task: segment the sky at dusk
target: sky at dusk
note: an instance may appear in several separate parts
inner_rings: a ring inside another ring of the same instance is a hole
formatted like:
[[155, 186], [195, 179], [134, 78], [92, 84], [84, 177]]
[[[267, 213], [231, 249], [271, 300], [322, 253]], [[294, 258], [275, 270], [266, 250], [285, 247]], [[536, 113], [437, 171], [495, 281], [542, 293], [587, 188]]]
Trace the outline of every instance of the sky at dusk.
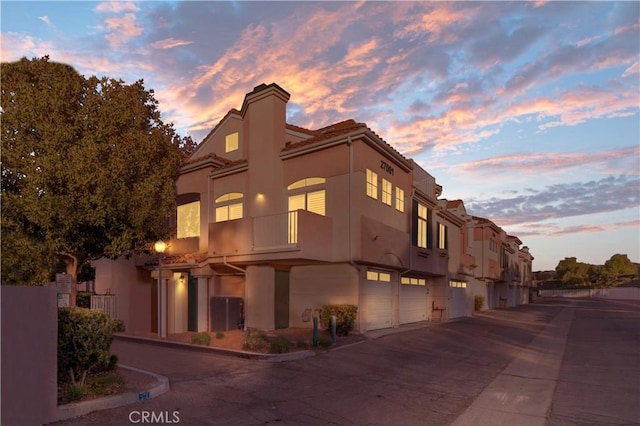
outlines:
[[48, 55], [52, 61], [70, 64], [82, 74], [120, 78], [129, 83], [144, 78], [146, 89], [154, 89], [165, 122], [172, 122], [181, 136], [191, 135], [198, 143], [231, 108], [240, 108], [245, 94], [261, 83], [275, 82], [290, 93], [287, 122], [313, 130], [349, 118], [365, 123], [400, 152], [420, 163], [443, 187], [442, 198], [463, 200], [469, 214], [489, 218], [510, 234], [518, 236], [534, 255], [534, 270], [552, 270], [563, 257], [574, 256], [584, 262], [601, 264], [615, 253], [626, 253], [633, 262], [640, 262], [640, 2], [626, 2], [173, 2], [15, 2], [1, 1], [1, 60], [5, 62]]

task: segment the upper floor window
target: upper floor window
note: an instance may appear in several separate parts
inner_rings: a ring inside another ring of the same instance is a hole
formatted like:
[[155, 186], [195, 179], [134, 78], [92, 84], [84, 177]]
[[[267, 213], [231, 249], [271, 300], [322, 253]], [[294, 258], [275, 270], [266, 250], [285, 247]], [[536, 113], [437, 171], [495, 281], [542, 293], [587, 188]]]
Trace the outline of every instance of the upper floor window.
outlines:
[[367, 168], [366, 173], [366, 195], [372, 198], [377, 199], [378, 195], [378, 175], [374, 172]]
[[234, 151], [238, 149], [239, 145], [239, 136], [238, 132], [236, 132], [226, 136], [225, 145], [225, 151], [226, 153]]
[[418, 204], [417, 221], [417, 247], [428, 248], [428, 208], [421, 204]]
[[395, 209], [401, 212], [404, 212], [404, 190], [398, 187], [396, 187], [395, 194]]
[[200, 200], [188, 203], [177, 206], [177, 238], [199, 237], [200, 231]]
[[447, 226], [441, 223], [438, 223], [438, 248], [441, 249], [447, 249], [448, 247], [447, 234]]
[[326, 212], [326, 191], [320, 186], [327, 182], [325, 178], [313, 177], [300, 180], [288, 186], [288, 190], [291, 191], [288, 200], [288, 211], [305, 210], [324, 216]]
[[467, 282], [459, 281], [455, 280], [451, 280], [449, 284], [451, 286], [449, 287], [460, 288], [466, 288], [467, 286]]
[[412, 222], [412, 245], [422, 248], [431, 249], [432, 247], [432, 217], [433, 211], [414, 199], [413, 201]]
[[228, 193], [216, 198], [215, 219], [216, 222], [220, 222], [243, 218], [243, 193]]
[[391, 206], [392, 204], [392, 186], [391, 182], [387, 181], [386, 179], [382, 179], [382, 202], [387, 205]]

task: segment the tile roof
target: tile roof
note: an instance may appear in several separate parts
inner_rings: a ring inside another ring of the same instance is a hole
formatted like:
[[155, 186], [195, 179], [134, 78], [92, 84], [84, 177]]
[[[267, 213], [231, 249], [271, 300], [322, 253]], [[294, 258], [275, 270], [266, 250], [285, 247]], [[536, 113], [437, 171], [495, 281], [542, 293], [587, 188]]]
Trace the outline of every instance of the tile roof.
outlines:
[[[170, 255], [163, 256], [163, 265], [169, 265], [186, 264], [191, 265], [200, 263], [206, 260], [209, 254], [206, 253], [189, 253], [185, 254], [178, 254]], [[145, 266], [158, 266], [158, 260], [157, 256], [155, 256], [145, 263]]]

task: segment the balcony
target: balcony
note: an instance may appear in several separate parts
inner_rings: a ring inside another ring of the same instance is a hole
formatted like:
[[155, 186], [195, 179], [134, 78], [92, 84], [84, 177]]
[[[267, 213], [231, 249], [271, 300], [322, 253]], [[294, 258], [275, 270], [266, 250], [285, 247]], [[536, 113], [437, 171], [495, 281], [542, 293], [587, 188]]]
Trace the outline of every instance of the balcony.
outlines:
[[[259, 260], [256, 256], [277, 253], [286, 253], [275, 257], [280, 258], [303, 258], [327, 260], [331, 260], [333, 251], [333, 228], [331, 219], [320, 215], [303, 210], [256, 217], [250, 217], [234, 220], [209, 224], [209, 255], [241, 255], [250, 259]], [[260, 260], [269, 259], [269, 256], [259, 256]]]

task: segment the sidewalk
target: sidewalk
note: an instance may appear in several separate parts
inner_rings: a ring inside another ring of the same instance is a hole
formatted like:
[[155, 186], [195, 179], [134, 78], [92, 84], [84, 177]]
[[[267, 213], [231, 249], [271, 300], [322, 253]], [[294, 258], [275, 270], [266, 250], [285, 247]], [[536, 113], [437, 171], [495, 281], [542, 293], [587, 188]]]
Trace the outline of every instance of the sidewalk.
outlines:
[[569, 332], [574, 314], [575, 301], [569, 307], [565, 307], [552, 321], [493, 381], [451, 425], [455, 426], [484, 425], [500, 425], [545, 426], [552, 402]]

